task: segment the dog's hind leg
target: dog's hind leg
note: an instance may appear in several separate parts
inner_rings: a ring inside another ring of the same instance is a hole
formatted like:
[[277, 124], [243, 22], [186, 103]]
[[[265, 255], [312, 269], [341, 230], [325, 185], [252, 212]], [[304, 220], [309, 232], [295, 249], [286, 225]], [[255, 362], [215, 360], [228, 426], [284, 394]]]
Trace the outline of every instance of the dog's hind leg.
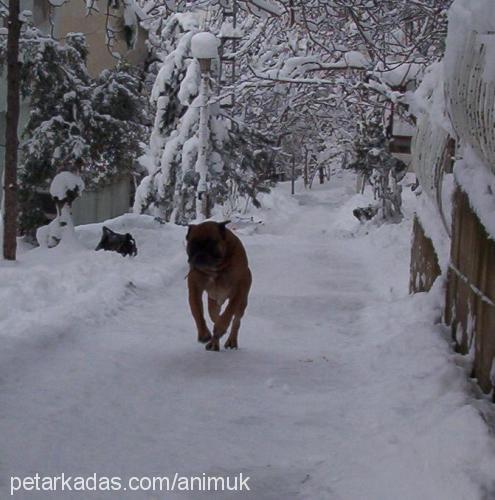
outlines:
[[238, 316], [239, 315], [236, 315], [233, 320], [231, 329], [230, 334], [224, 346], [227, 349], [236, 349], [238, 348], [237, 337], [238, 339], [238, 334], [240, 327], [242, 315]]
[[238, 333], [240, 328], [241, 320], [247, 307], [248, 303], [248, 296], [251, 284], [251, 274], [249, 271], [249, 280], [242, 300], [237, 303], [237, 307], [234, 313], [234, 317], [232, 323], [230, 334], [224, 346], [227, 349], [238, 349]]

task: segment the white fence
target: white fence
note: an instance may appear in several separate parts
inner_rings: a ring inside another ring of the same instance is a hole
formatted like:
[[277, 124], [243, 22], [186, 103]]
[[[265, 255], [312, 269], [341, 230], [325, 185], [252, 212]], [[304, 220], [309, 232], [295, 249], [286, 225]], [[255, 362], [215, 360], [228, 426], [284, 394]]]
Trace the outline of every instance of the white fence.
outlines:
[[493, 71], [494, 58], [495, 33], [482, 34], [472, 30], [465, 38], [463, 49], [455, 60], [453, 67], [449, 68], [449, 77], [446, 82], [446, 93], [453, 127], [461, 142], [469, 144], [473, 147], [477, 154], [495, 174], [495, 82], [492, 75], [486, 74]]

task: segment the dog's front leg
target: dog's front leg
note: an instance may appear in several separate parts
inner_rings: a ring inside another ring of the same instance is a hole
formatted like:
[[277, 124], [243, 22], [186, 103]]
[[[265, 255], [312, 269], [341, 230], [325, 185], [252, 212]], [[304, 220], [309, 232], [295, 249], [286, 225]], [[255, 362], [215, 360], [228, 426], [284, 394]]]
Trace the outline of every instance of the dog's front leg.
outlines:
[[214, 324], [213, 336], [209, 343], [205, 346], [207, 350], [219, 351], [219, 341], [221, 337], [225, 334], [231, 322], [236, 311], [237, 311], [240, 298], [238, 295], [230, 299], [223, 313], [219, 315], [217, 319]]
[[202, 299], [203, 291], [194, 281], [189, 274], [188, 279], [189, 301], [191, 312], [195, 321], [198, 333], [198, 341], [202, 343], [208, 342], [211, 338], [211, 334], [207, 326], [204, 318], [203, 303]]

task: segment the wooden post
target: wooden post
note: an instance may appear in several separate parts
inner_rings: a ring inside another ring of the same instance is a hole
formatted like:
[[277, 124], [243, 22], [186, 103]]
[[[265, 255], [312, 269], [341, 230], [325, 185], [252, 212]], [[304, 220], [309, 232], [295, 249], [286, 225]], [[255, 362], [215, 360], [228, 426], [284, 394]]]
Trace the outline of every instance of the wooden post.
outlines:
[[322, 184], [324, 183], [324, 171], [323, 166], [319, 166], [318, 168], [319, 174], [319, 183]]
[[17, 213], [17, 184], [18, 138], [18, 127], [20, 111], [20, 78], [19, 45], [21, 26], [19, 0], [9, 0], [8, 36], [7, 41], [7, 108], [5, 142], [4, 201], [4, 214], [3, 255], [6, 260], [16, 260]]

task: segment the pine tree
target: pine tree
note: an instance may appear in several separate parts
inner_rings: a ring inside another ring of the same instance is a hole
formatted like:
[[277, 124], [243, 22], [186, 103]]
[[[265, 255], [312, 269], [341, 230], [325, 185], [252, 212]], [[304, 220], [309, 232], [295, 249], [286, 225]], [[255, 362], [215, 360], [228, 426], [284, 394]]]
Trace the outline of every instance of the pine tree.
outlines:
[[23, 133], [22, 156], [19, 180], [19, 196], [20, 208], [19, 217], [21, 233], [32, 233], [35, 228], [47, 222], [43, 209], [41, 192], [47, 192], [51, 180], [59, 169], [77, 170], [82, 167], [90, 155], [90, 146], [85, 128], [91, 113], [91, 80], [85, 65], [87, 49], [84, 37], [79, 34], [68, 34], [64, 45], [42, 34], [36, 28], [29, 28], [23, 38], [22, 51], [24, 59], [23, 70], [23, 93], [30, 103], [30, 116]]
[[19, 175], [19, 221], [21, 233], [32, 237], [37, 227], [48, 222], [45, 212], [48, 189], [51, 180], [57, 172], [67, 170], [80, 174], [88, 189], [94, 189], [131, 170], [141, 151], [141, 144], [148, 132], [146, 99], [142, 94], [141, 76], [137, 69], [122, 62], [111, 70], [106, 70], [96, 79], [91, 78], [86, 67], [87, 45], [83, 34], [67, 34], [63, 44], [43, 34], [35, 27], [27, 26], [21, 37], [21, 52], [23, 56], [22, 75], [22, 94], [25, 99], [29, 99], [30, 111], [29, 119], [23, 131]]
[[91, 106], [92, 112], [87, 131], [89, 139], [91, 163], [86, 163], [83, 167], [81, 173], [88, 188], [104, 184], [116, 176], [122, 175], [131, 171], [138, 156], [141, 151], [141, 143], [147, 135], [149, 128], [146, 114], [147, 106], [146, 100], [141, 91], [141, 75], [138, 69], [122, 61], [113, 69], [104, 70], [93, 84], [91, 94]]

